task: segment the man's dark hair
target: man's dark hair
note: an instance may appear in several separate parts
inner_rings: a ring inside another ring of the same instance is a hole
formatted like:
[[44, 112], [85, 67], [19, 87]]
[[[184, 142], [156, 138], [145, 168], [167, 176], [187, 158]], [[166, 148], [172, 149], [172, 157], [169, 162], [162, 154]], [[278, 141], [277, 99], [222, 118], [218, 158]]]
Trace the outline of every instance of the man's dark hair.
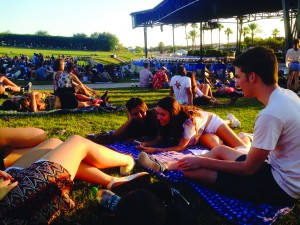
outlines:
[[146, 107], [145, 108], [145, 110], [148, 110], [148, 108], [145, 102], [140, 98], [133, 98], [129, 99], [126, 103], [126, 107], [129, 112], [134, 108], [138, 106]]
[[300, 44], [299, 41], [299, 39], [294, 39], [293, 42], [294, 45]]
[[185, 76], [186, 74], [186, 70], [184, 66], [183, 65], [179, 65], [177, 68], [177, 73], [182, 76]]
[[233, 65], [240, 68], [242, 72], [244, 72], [248, 77], [251, 72], [253, 72], [260, 76], [260, 77], [265, 85], [272, 85], [276, 83], [278, 83], [278, 62], [273, 50], [260, 46], [249, 49], [245, 52], [241, 54], [233, 61]]

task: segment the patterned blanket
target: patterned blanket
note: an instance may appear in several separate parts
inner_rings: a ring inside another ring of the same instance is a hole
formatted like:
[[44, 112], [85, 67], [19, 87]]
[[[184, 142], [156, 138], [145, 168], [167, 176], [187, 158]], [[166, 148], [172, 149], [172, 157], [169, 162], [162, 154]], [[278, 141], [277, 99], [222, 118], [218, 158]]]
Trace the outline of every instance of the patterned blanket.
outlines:
[[[185, 184], [191, 186], [202, 198], [208, 202], [210, 206], [214, 208], [217, 212], [236, 224], [272, 224], [278, 218], [288, 213], [293, 209], [294, 205], [273, 206], [268, 204], [259, 204], [230, 197], [212, 191], [197, 183], [184, 178], [182, 172], [178, 171], [168, 171], [161, 174], [145, 168], [147, 170], [151, 173], [155, 174], [158, 178], [167, 180], [168, 181], [180, 184]], [[154, 155], [162, 161], [169, 160], [176, 160], [189, 155], [193, 155], [192, 151], [208, 150], [203, 147], [197, 146], [188, 147], [190, 148], [182, 152], [161, 152]], [[132, 154], [135, 159], [137, 159], [139, 152], [132, 143], [117, 142], [106, 146], [121, 153]]]

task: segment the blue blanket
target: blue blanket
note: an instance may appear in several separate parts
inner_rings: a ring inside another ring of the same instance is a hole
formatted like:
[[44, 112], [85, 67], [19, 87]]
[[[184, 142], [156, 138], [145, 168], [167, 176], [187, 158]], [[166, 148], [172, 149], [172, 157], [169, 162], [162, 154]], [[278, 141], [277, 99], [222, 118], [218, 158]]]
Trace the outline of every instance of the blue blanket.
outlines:
[[[206, 188], [198, 183], [185, 179], [181, 171], [169, 171], [162, 173], [158, 173], [146, 168], [145, 169], [154, 174], [161, 179], [163, 179], [180, 184], [185, 184], [190, 186], [220, 214], [227, 218], [229, 220], [239, 224], [272, 224], [278, 218], [288, 213], [293, 209], [294, 205], [273, 206], [268, 204], [259, 204], [230, 197], [216, 192]], [[191, 150], [205, 150], [205, 148], [198, 146], [189, 146], [189, 150], [185, 150], [184, 152], [161, 152], [154, 155], [162, 161], [167, 160], [177, 160], [188, 155], [192, 155]], [[139, 152], [132, 143], [117, 142], [106, 146], [121, 153], [134, 155], [132, 156], [137, 159]]]

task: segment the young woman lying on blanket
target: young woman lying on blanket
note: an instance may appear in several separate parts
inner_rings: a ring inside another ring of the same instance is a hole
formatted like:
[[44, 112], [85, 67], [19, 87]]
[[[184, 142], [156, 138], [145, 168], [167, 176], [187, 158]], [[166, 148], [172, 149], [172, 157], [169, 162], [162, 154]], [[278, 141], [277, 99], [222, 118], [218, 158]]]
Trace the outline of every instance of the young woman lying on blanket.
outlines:
[[67, 109], [82, 108], [90, 106], [100, 106], [102, 99], [91, 100], [91, 98], [83, 95], [79, 94], [74, 95], [75, 100], [74, 104], [69, 103], [68, 106], [64, 106], [61, 102], [61, 100], [59, 97], [46, 92], [33, 91], [33, 92], [24, 93], [23, 95], [19, 96], [13, 96], [3, 102], [2, 106], [3, 110], [16, 110], [22, 112], [28, 112], [47, 111], [57, 109]]
[[[128, 176], [134, 166], [134, 160], [131, 156], [118, 153], [103, 146], [94, 143], [77, 135], [70, 137], [64, 142], [54, 138], [49, 139], [45, 141], [28, 151], [9, 167], [4, 171], [0, 171], [0, 224], [8, 224], [10, 221], [15, 220], [23, 224], [29, 221], [38, 224], [48, 224], [58, 215], [60, 210], [67, 210], [74, 207], [74, 203], [69, 197], [69, 192], [75, 178], [88, 182], [103, 186], [117, 193], [126, 192], [133, 189], [133, 186], [144, 185], [150, 181], [149, 173], [143, 172]], [[104, 173], [100, 169], [110, 168], [112, 167], [120, 167], [120, 174], [126, 177], [114, 177]]]
[[[188, 145], [195, 145], [199, 142], [210, 149], [223, 144], [231, 147], [238, 148], [248, 149], [247, 143], [240, 139], [221, 118], [214, 114], [209, 112], [203, 111], [197, 108], [189, 106], [180, 105], [175, 98], [168, 96], [159, 101], [156, 108], [157, 114], [157, 118], [160, 124], [158, 134], [154, 140], [142, 142], [137, 148], [148, 153], [153, 153], [161, 151], [184, 151]], [[174, 146], [170, 147], [158, 148], [150, 146], [158, 145], [166, 142]], [[234, 118], [233, 115], [230, 116]]]

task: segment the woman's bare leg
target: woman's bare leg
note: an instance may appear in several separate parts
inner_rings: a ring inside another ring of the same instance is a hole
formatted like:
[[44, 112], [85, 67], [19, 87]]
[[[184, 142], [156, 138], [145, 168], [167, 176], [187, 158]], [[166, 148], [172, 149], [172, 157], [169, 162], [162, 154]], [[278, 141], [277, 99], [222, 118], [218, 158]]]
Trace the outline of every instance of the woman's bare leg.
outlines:
[[293, 71], [294, 75], [295, 82], [294, 85], [294, 91], [298, 91], [299, 83], [299, 71]]
[[56, 148], [63, 143], [62, 141], [56, 138], [50, 138], [43, 142], [33, 148], [28, 148], [26, 152], [23, 152], [22, 156], [11, 165], [17, 167], [25, 168], [29, 166], [41, 158], [46, 154]]
[[247, 144], [238, 137], [232, 130], [228, 125], [224, 124], [221, 124], [217, 130], [216, 134], [220, 139], [224, 141], [224, 143], [230, 147], [234, 148], [237, 147], [242, 146], [246, 148], [247, 146]]
[[74, 178], [81, 162], [83, 162], [89, 165], [100, 169], [121, 166], [126, 166], [132, 164], [133, 159], [131, 156], [122, 154], [107, 148], [107, 147], [99, 145], [89, 140], [77, 135], [75, 135], [68, 138], [67, 140], [52, 151], [41, 158], [47, 160], [57, 163], [61, 165], [68, 170], [72, 178]]
[[291, 87], [292, 82], [294, 77], [294, 72], [292, 71], [290, 72], [289, 73], [287, 83], [287, 89], [290, 89]]
[[206, 134], [202, 134], [199, 140], [200, 143], [205, 146], [209, 148], [210, 149], [211, 149], [217, 146], [222, 145], [224, 144], [222, 140], [216, 135], [215, 134], [205, 133]]
[[44, 130], [36, 128], [0, 128], [0, 150], [3, 149], [9, 149], [26, 148], [33, 147], [37, 145], [46, 140], [47, 133]]
[[[63, 143], [61, 140], [55, 138], [51, 138], [32, 149], [27, 151], [23, 156], [16, 161], [12, 166], [18, 167], [25, 168], [31, 165], [31, 164], [44, 157], [47, 153], [52, 151]], [[112, 181], [114, 177], [111, 176], [104, 173], [98, 169], [94, 167], [83, 162], [80, 163], [76, 176], [77, 179], [85, 180], [84, 181], [93, 183], [106, 186], [108, 185], [108, 183]], [[77, 153], [72, 153], [75, 154]]]

